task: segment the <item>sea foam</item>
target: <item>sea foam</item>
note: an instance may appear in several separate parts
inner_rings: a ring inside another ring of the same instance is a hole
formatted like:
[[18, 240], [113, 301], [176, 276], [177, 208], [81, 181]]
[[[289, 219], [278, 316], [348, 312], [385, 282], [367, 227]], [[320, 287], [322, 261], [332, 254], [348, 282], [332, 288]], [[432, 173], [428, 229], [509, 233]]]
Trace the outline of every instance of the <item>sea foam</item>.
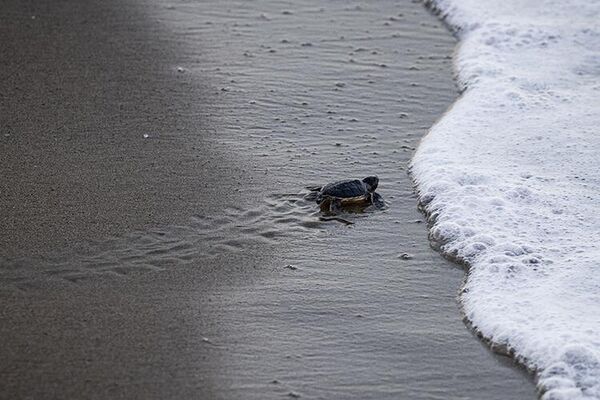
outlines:
[[600, 145], [600, 1], [468, 0], [435, 0], [432, 5], [456, 32], [460, 41], [455, 58], [457, 78], [463, 94], [423, 140], [413, 160], [412, 170], [422, 203], [432, 222], [431, 237], [441, 244], [442, 252], [467, 264], [470, 268], [461, 298], [466, 316], [477, 330], [498, 346], [507, 350], [535, 372], [542, 399], [600, 399]]

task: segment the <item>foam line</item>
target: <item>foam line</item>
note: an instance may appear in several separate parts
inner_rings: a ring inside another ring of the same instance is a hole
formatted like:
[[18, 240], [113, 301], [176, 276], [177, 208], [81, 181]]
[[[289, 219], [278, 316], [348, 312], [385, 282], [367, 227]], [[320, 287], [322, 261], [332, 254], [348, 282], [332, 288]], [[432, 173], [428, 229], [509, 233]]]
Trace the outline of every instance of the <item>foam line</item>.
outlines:
[[460, 42], [455, 58], [457, 78], [464, 93], [423, 140], [413, 160], [412, 171], [422, 203], [432, 222], [431, 237], [441, 244], [441, 252], [469, 265], [468, 278], [461, 298], [466, 316], [486, 338], [508, 350], [535, 372], [543, 399], [600, 399], [600, 167], [600, 2], [581, 1], [469, 0], [435, 0], [432, 5], [456, 32]]

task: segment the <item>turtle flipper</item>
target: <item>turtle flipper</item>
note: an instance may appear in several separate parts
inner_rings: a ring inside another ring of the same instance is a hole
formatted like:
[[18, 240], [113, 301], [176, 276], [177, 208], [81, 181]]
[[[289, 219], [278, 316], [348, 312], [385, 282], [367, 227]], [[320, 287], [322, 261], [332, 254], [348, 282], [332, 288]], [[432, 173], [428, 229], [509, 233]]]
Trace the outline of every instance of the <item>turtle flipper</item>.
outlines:
[[330, 211], [331, 205], [331, 198], [328, 196], [319, 196], [316, 201], [320, 208], [322, 212], [326, 213]]
[[331, 217], [319, 217], [319, 220], [322, 221], [326, 222], [331, 221], [335, 221], [340, 222], [346, 225], [354, 225], [354, 222], [348, 220], [343, 218], [333, 216]]
[[342, 202], [340, 198], [331, 198], [330, 201], [329, 211], [331, 214], [335, 214], [339, 213], [342, 208]]

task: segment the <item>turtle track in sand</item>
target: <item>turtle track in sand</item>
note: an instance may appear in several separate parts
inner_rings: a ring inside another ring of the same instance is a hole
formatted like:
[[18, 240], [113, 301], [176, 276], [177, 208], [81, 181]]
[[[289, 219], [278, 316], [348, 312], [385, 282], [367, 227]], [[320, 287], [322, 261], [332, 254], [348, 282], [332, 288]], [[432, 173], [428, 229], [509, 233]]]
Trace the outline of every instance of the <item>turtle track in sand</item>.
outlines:
[[100, 241], [83, 243], [75, 252], [55, 252], [51, 257], [43, 258], [0, 259], [0, 281], [5, 289], [30, 290], [40, 287], [46, 280], [60, 279], [75, 283], [84, 279], [92, 279], [101, 275], [113, 277], [125, 277], [133, 273], [158, 271], [170, 268], [198, 264], [209, 258], [216, 258], [224, 254], [249, 252], [259, 244], [273, 244], [282, 238], [304, 240], [313, 238], [326, 232], [327, 225], [343, 223], [349, 225], [368, 214], [347, 214], [325, 217], [313, 200], [313, 193], [307, 189], [296, 193], [274, 194], [267, 196], [259, 207], [249, 209], [237, 208], [228, 208], [220, 215], [204, 215], [199, 213], [192, 217], [187, 225], [174, 225], [134, 232]]

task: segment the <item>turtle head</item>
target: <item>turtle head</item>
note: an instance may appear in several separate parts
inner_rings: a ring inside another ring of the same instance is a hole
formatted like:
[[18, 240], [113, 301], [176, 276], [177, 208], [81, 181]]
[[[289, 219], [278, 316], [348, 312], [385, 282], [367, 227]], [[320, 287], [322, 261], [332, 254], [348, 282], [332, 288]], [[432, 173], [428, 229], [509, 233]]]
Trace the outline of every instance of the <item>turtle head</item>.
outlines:
[[377, 176], [370, 176], [368, 177], [367, 177], [362, 180], [367, 186], [368, 193], [369, 192], [374, 192], [376, 189], [378, 185], [379, 180]]

